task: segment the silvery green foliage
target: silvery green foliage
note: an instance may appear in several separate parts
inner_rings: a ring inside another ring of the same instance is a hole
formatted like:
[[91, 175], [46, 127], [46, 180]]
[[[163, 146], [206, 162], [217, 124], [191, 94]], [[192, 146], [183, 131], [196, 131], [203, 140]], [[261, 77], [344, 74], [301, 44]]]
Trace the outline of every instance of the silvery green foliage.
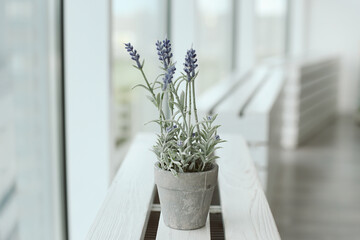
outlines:
[[[145, 81], [145, 84], [140, 84], [134, 87], [142, 87], [149, 93], [148, 98], [154, 105], [159, 113], [159, 119], [151, 121], [160, 125], [160, 132], [155, 146], [153, 146], [153, 151], [157, 157], [159, 165], [162, 169], [170, 171], [175, 175], [180, 172], [194, 172], [205, 171], [212, 167], [212, 163], [218, 158], [213, 152], [219, 148], [218, 144], [224, 141], [217, 134], [217, 130], [221, 125], [214, 125], [217, 115], [204, 117], [200, 122], [198, 118], [196, 106], [195, 85], [194, 83], [198, 73], [194, 71], [197, 66], [196, 52], [192, 49], [188, 50], [185, 58], [184, 71], [178, 79], [173, 80], [176, 69], [172, 61], [171, 44], [169, 40], [165, 40], [156, 42], [156, 47], [162, 66], [163, 73], [158, 76], [151, 84], [143, 71], [144, 63], [140, 64], [138, 55], [136, 51], [130, 43], [124, 45], [132, 58], [137, 64], [133, 66], [140, 71]], [[166, 106], [170, 111], [170, 116], [166, 116], [163, 110]], [[184, 88], [180, 86], [185, 86], [185, 91], [179, 90]], [[195, 120], [193, 123], [192, 114]]]

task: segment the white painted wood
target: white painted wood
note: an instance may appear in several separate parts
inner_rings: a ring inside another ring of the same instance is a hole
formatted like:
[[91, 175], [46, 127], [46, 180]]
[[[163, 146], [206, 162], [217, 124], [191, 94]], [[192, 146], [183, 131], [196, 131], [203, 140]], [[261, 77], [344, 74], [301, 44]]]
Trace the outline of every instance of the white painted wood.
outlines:
[[199, 229], [187, 231], [185, 230], [178, 230], [172, 229], [168, 227], [165, 225], [161, 214], [160, 217], [157, 234], [156, 239], [159, 240], [209, 240], [210, 238], [210, 223], [209, 219], [210, 217], [208, 216], [205, 227]]
[[[270, 116], [284, 85], [284, 72], [282, 69], [283, 63], [282, 59], [269, 60], [265, 63], [248, 72], [242, 79], [240, 83], [232, 84], [228, 81], [223, 82], [214, 88], [215, 90], [208, 91], [202, 99], [199, 109], [214, 109], [213, 112], [219, 114], [217, 121], [222, 125], [220, 134], [235, 133], [240, 134], [253, 146], [267, 146], [270, 140]], [[253, 150], [253, 157], [257, 166], [260, 166], [262, 172], [264, 187], [266, 187], [267, 167], [267, 153], [263, 152], [259, 154]], [[225, 91], [216, 92], [217, 87], [227, 90]]]
[[266, 170], [268, 166], [268, 160], [267, 162], [268, 152], [268, 144], [262, 144], [260, 145], [249, 145], [249, 150], [253, 161], [257, 170]]
[[264, 118], [258, 119], [250, 119], [245, 116], [240, 116], [240, 114], [245, 108], [246, 110], [247, 105], [251, 100], [257, 93], [257, 92], [262, 86], [266, 78], [267, 71], [267, 67], [261, 67], [253, 71], [246, 79], [229, 94], [215, 108], [214, 112], [219, 114], [217, 121], [222, 125], [221, 132], [226, 133], [237, 133], [243, 135], [247, 140], [251, 141], [264, 142], [265, 138], [264, 131], [259, 129], [263, 127]]
[[251, 76], [250, 76], [229, 95], [222, 101], [216, 109], [216, 111], [223, 113], [235, 113], [239, 114], [241, 109], [243, 109], [245, 105], [254, 94], [256, 90], [260, 87], [260, 85], [264, 80], [266, 76], [268, 69], [263, 66], [255, 70]]
[[[6, 161], [6, 158], [5, 161], [1, 161], [0, 164], [0, 203], [2, 202], [5, 197], [6, 199], [6, 197], [11, 189], [12, 188], [16, 185], [16, 172], [15, 165], [13, 161]], [[2, 209], [0, 204], [0, 213]], [[2, 151], [3, 154], [6, 151]], [[2, 143], [0, 140], [0, 144]], [[5, 147], [5, 143], [3, 143], [4, 145]]]
[[17, 194], [16, 191], [16, 161], [15, 122], [15, 109], [12, 84], [8, 83], [13, 81], [0, 71], [0, 84], [3, 88], [0, 91], [0, 110], [1, 114], [0, 121], [0, 239], [9, 239], [9, 235], [14, 229], [17, 233], [16, 227], [19, 221], [17, 212], [19, 206], [15, 199]]
[[[242, 132], [244, 137], [251, 144], [259, 145], [259, 143], [263, 145], [268, 145], [270, 140], [270, 119], [270, 115], [273, 114], [274, 108], [277, 101], [283, 88], [284, 82], [284, 74], [280, 67], [275, 67], [270, 70], [270, 74], [256, 94], [254, 96], [244, 111], [244, 114], [241, 119], [243, 127], [247, 130]], [[258, 162], [258, 158], [253, 155], [254, 161]]]
[[[219, 187], [221, 202], [221, 207], [217, 207], [215, 211], [221, 211], [223, 216], [226, 239], [280, 239], [277, 229], [268, 204], [260, 183], [246, 143], [243, 138], [237, 135], [226, 135], [222, 137], [228, 141], [222, 149], [218, 151], [219, 158]], [[155, 141], [155, 135], [143, 133], [137, 136], [132, 145], [108, 192], [105, 200], [86, 238], [106, 240], [119, 239], [142, 239], [146, 226], [148, 216], [152, 203], [154, 189], [153, 168], [155, 157], [153, 153], [148, 150]], [[210, 226], [208, 217], [206, 226], [201, 229], [190, 231], [181, 231], [172, 229], [165, 226], [161, 216], [158, 229], [157, 239], [210, 239]]]
[[212, 112], [216, 107], [227, 95], [232, 93], [232, 91], [238, 87], [247, 80], [248, 77], [251, 76], [253, 70], [249, 70], [247, 71], [239, 71], [233, 72], [227, 77], [201, 95], [197, 100], [197, 107], [200, 115], [206, 115]]
[[5, 206], [1, 211], [0, 220], [0, 239], [12, 239], [14, 238], [10, 238], [11, 234], [15, 231], [15, 235], [17, 230], [16, 228], [19, 226], [19, 208], [18, 203], [16, 200], [16, 195], [15, 193], [8, 197], [9, 198]]
[[261, 169], [256, 168], [256, 169], [258, 176], [260, 182], [263, 190], [265, 194], [266, 193], [267, 195], [268, 185], [268, 171], [269, 173], [268, 169], [263, 169], [259, 168]]
[[269, 71], [271, 71], [270, 75], [258, 92], [254, 97], [245, 110], [243, 115], [247, 116], [252, 114], [256, 114], [269, 115], [275, 102], [278, 97], [283, 86], [284, 81], [283, 70], [279, 68], [274, 68]]
[[265, 195], [262, 189], [253, 163], [248, 149], [246, 143], [242, 137], [234, 135], [225, 135], [224, 137], [228, 142], [224, 144], [224, 148], [217, 151], [220, 158], [218, 162], [219, 166], [219, 188], [222, 207], [222, 211], [225, 233], [225, 238], [229, 240], [238, 239], [280, 239], [280, 237]]
[[104, 202], [96, 217], [86, 238], [87, 239], [109, 240], [122, 239], [141, 239], [146, 229], [147, 218], [150, 210], [154, 191], [153, 166], [156, 160], [155, 156], [150, 150], [156, 139], [155, 134], [140, 134], [134, 140], [127, 155], [114, 179], [112, 184], [107, 194]]

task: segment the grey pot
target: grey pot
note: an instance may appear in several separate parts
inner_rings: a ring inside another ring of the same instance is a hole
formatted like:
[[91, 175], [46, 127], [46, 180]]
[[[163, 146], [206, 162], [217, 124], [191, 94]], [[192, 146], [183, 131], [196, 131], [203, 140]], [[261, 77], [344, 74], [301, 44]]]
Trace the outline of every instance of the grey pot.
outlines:
[[178, 173], [178, 176], [174, 176], [170, 171], [161, 170], [155, 163], [155, 183], [156, 183], [160, 199], [161, 211], [165, 225], [171, 228], [183, 230], [188, 230], [200, 228], [205, 226], [206, 221], [214, 189], [217, 183], [218, 169], [218, 165], [214, 163], [214, 167], [211, 170], [203, 172], [185, 173]]

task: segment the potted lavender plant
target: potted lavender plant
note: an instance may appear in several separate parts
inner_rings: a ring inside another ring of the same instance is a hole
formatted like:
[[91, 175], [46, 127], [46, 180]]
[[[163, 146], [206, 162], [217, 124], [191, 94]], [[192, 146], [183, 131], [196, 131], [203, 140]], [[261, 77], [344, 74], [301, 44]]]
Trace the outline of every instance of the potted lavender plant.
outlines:
[[[146, 83], [134, 86], [144, 88], [149, 94], [148, 98], [155, 106], [159, 114], [159, 118], [152, 121], [160, 125], [160, 131], [155, 145], [152, 150], [156, 154], [157, 160], [154, 168], [155, 180], [158, 190], [163, 218], [166, 225], [176, 229], [195, 229], [203, 227], [206, 221], [214, 189], [217, 183], [218, 165], [214, 162], [218, 158], [213, 152], [219, 148], [218, 144], [224, 142], [217, 134], [218, 125], [213, 124], [217, 116], [208, 116], [199, 121], [196, 107], [195, 80], [198, 74], [196, 53], [194, 49], [188, 50], [185, 57], [184, 72], [175, 80], [174, 75], [176, 70], [175, 65], [172, 61], [171, 45], [170, 40], [166, 39], [156, 43], [157, 52], [163, 71], [153, 82], [149, 82], [144, 72], [144, 61], [140, 62], [140, 56], [130, 43], [125, 44], [126, 49], [135, 63], [134, 67], [140, 71]], [[169, 114], [164, 114], [167, 107]]]

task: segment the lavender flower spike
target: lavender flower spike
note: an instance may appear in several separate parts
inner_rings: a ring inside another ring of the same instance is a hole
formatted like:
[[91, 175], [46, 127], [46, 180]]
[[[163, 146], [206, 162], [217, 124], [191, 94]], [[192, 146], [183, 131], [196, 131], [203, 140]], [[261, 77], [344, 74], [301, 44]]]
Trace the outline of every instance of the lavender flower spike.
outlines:
[[126, 43], [128, 44], [125, 44], [125, 48], [129, 53], [131, 57], [131, 59], [135, 61], [139, 69], [143, 68], [142, 67], [142, 66], [139, 61], [140, 56], [130, 43]]
[[174, 126], [170, 126], [166, 128], [166, 132], [168, 132], [168, 133], [177, 128], [177, 125], [172, 125]]
[[158, 52], [159, 59], [164, 65], [166, 71], [171, 64], [171, 58], [173, 55], [171, 52], [171, 45], [170, 40], [166, 39], [165, 40], [156, 42], [156, 45]]
[[187, 51], [187, 53], [185, 57], [184, 70], [187, 75], [187, 79], [189, 82], [194, 78], [195, 74], [195, 70], [198, 65], [197, 63], [196, 65], [197, 60], [196, 58], [196, 54], [195, 50], [191, 48], [191, 49]]
[[167, 70], [166, 74], [165, 72], [165, 77], [163, 79], [163, 86], [162, 90], [165, 91], [167, 89], [168, 83], [169, 85], [172, 81], [173, 76], [176, 70], [175, 65], [171, 65]]

